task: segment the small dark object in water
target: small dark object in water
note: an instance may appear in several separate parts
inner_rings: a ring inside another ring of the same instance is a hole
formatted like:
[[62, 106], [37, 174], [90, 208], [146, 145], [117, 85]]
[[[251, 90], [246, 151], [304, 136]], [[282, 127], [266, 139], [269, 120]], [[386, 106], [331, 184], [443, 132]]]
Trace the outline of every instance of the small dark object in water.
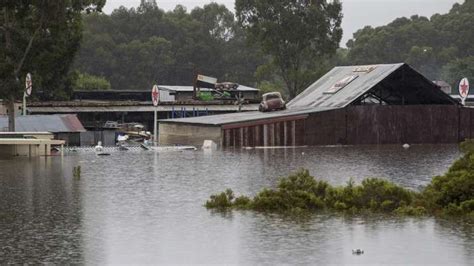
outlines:
[[102, 152], [103, 153], [97, 153], [98, 156], [107, 156], [112, 155], [110, 153], [106, 153]]
[[81, 167], [80, 165], [73, 168], [73, 174], [74, 178], [79, 179], [80, 179], [81, 175]]
[[353, 249], [352, 252], [352, 254], [357, 255], [365, 254], [364, 253], [364, 251], [360, 249]]

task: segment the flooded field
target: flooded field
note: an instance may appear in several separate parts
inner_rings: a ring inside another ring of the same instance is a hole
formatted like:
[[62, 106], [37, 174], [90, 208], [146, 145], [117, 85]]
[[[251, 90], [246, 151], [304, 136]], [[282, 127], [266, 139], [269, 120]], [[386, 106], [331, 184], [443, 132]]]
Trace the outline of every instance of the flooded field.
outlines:
[[[301, 168], [308, 168], [313, 175], [334, 184], [343, 184], [352, 177], [358, 182], [366, 177], [381, 177], [416, 190], [429, 182], [432, 176], [442, 174], [460, 154], [455, 145], [415, 146], [407, 150], [397, 146], [369, 147], [319, 147], [295, 149], [162, 152], [114, 152], [109, 156], [99, 157], [94, 154], [80, 154], [48, 158], [0, 160], [0, 263], [49, 263], [126, 264], [163, 263], [314, 264], [340, 264], [357, 263], [469, 265], [474, 259], [474, 225], [463, 221], [428, 218], [398, 218], [378, 216], [354, 217], [331, 214], [318, 214], [298, 220], [283, 216], [241, 211], [221, 213], [206, 210], [203, 206], [209, 195], [231, 187], [236, 194], [253, 195], [263, 188], [275, 186], [279, 177]], [[72, 177], [72, 168], [81, 165], [82, 174], [80, 179]], [[352, 255], [353, 248], [361, 248], [366, 252], [359, 256]]]

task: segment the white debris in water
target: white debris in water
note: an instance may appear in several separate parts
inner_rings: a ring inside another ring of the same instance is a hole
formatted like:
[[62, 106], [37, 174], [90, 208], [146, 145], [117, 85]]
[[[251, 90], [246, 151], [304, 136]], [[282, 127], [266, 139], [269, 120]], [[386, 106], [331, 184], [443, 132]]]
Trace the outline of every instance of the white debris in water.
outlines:
[[210, 140], [204, 140], [204, 142], [202, 148], [204, 150], [215, 150], [217, 149], [217, 145], [214, 141]]

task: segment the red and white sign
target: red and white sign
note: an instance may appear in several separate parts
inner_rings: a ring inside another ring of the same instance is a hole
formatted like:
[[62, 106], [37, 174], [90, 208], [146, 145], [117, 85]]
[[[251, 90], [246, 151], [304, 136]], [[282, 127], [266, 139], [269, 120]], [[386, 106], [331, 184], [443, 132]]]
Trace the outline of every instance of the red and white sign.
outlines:
[[28, 96], [30, 96], [32, 91], [32, 81], [31, 74], [29, 73], [27, 73], [25, 81], [25, 94]]
[[157, 85], [154, 85], [152, 89], [152, 94], [151, 92], [152, 97], [152, 101], [154, 106], [157, 106], [159, 102], [159, 90]]
[[459, 86], [459, 93], [462, 99], [466, 99], [469, 93], [469, 82], [467, 78], [464, 78], [460, 81]]

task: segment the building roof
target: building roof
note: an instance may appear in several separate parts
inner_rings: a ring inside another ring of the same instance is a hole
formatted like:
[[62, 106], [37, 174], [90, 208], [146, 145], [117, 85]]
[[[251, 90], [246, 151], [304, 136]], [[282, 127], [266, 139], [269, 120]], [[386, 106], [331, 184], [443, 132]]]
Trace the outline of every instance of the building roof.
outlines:
[[[151, 95], [151, 89], [147, 90], [82, 90], [74, 91], [74, 93], [85, 94], [101, 94], [105, 93], [110, 94], [116, 94], [139, 93], [146, 93]], [[172, 91], [183, 92], [192, 92], [193, 90], [193, 86], [170, 85], [158, 85], [159, 89], [172, 90]], [[258, 92], [259, 90], [255, 88], [242, 85], [239, 84], [239, 85], [236, 90], [237, 91], [251, 91]], [[201, 88], [202, 91], [206, 91], [211, 89], [204, 88]]]
[[[15, 120], [16, 124], [15, 127], [16, 131], [21, 132], [42, 132], [63, 133], [78, 132], [82, 132], [86, 131], [76, 115], [70, 114], [66, 115], [37, 115], [17, 116]], [[0, 116], [0, 131], [6, 131], [8, 128], [8, 116]]]
[[216, 126], [236, 123], [257, 121], [263, 119], [270, 119], [302, 115], [314, 112], [319, 112], [337, 109], [333, 107], [316, 107], [312, 108], [300, 108], [288, 109], [279, 111], [269, 112], [261, 112], [257, 111], [247, 112], [232, 113], [216, 115], [196, 117], [186, 118], [166, 119], [158, 120], [162, 123], [179, 123], [188, 124], [205, 125]]
[[[158, 85], [159, 89], [163, 89], [172, 91], [181, 92], [192, 92], [193, 90], [193, 86], [178, 86], [162, 85]], [[244, 91], [252, 92], [256, 92], [260, 91], [258, 89], [242, 85], [239, 85], [235, 91], [239, 91], [246, 92]], [[201, 91], [210, 91], [210, 89], [206, 88], [200, 88]]]
[[[29, 106], [28, 110], [33, 113], [71, 113], [94, 112], [152, 112], [156, 110], [159, 112], [169, 112], [173, 110], [180, 112], [183, 109], [188, 112], [194, 111], [207, 111], [230, 112], [234, 112], [238, 110], [238, 105], [177, 105], [176, 106], [170, 105], [159, 105], [156, 107], [149, 105], [133, 105], [113, 106], [115, 105], [107, 106], [108, 105], [100, 106]], [[253, 111], [258, 110], [258, 104], [246, 104], [241, 106], [243, 111]]]
[[365, 96], [369, 96], [385, 104], [404, 104], [408, 105], [421, 104], [458, 104], [456, 100], [440, 90], [438, 86], [406, 64], [387, 64], [377, 65], [336, 67], [311, 85], [304, 91], [287, 104], [287, 110], [266, 113], [256, 112], [235, 113], [200, 117], [176, 119], [159, 120], [163, 123], [177, 123], [209, 125], [213, 126], [292, 116], [343, 108], [351, 104], [362, 104], [366, 100]]
[[351, 66], [335, 67], [288, 103], [288, 108], [319, 107], [345, 107], [359, 100], [364, 95], [370, 91], [376, 89], [380, 91], [379, 96], [386, 95], [387, 104], [404, 104], [456, 104], [451, 97], [440, 90], [438, 86], [426, 78], [408, 65], [403, 63], [397, 64], [386, 64], [362, 66]]
[[451, 85], [446, 82], [447, 81], [441, 80], [436, 80], [432, 82], [441, 87], [450, 87], [451, 89]]

